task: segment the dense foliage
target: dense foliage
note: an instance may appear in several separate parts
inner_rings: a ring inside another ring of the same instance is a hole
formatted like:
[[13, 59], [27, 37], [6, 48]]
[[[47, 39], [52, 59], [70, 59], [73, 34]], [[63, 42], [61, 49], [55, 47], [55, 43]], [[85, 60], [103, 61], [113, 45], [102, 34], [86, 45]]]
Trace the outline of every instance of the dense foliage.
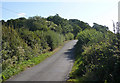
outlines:
[[[85, 30], [80, 32], [77, 37], [78, 37], [78, 41], [75, 47], [76, 48], [75, 50], [76, 58], [74, 66], [72, 71], [70, 75], [70, 80], [77, 81], [83, 81], [81, 82], [90, 81], [96, 81], [115, 82], [120, 81], [120, 61], [119, 57], [120, 55], [115, 52], [119, 49], [115, 46], [117, 39], [116, 35], [111, 32], [106, 30], [99, 27], [99, 30], [93, 29], [85, 29]], [[96, 29], [98, 27], [97, 25]], [[94, 27], [95, 29], [95, 26]]]
[[27, 19], [22, 17], [17, 19], [11, 19], [6, 21], [2, 20], [1, 19], [2, 25], [2, 68], [3, 72], [2, 75], [2, 79], [5, 80], [9, 78], [11, 76], [16, 74], [21, 71], [25, 68], [38, 63], [40, 62], [47, 57], [48, 57], [49, 53], [55, 49], [59, 46], [65, 41], [74, 39], [78, 38], [78, 41], [76, 45], [76, 50], [75, 52], [76, 56], [76, 60], [74, 65], [73, 70], [70, 75], [71, 79], [75, 79], [84, 81], [93, 80], [98, 80], [96, 81], [103, 80], [111, 81], [118, 80], [120, 77], [117, 75], [119, 75], [120, 63], [115, 52], [113, 52], [117, 50], [117, 48], [115, 45], [117, 40], [116, 35], [109, 31], [108, 32], [108, 27], [100, 25], [96, 23], [95, 22], [92, 28], [89, 24], [79, 20], [75, 19], [69, 19], [69, 20], [62, 18], [57, 14], [54, 16], [50, 16], [46, 18], [45, 18], [38, 16], [30, 17]]
[[[65, 41], [74, 39], [78, 32], [79, 32], [83, 29], [80, 28], [81, 25], [77, 25], [77, 22], [76, 25], [68, 20], [60, 17], [57, 13], [55, 16], [49, 16], [48, 18], [44, 18], [39, 16], [30, 17], [27, 19], [23, 17], [20, 18], [7, 20], [8, 21], [1, 20], [2, 24], [2, 62], [2, 72], [3, 70], [2, 78], [5, 80], [9, 78], [11, 76], [15, 74], [15, 69], [16, 67], [20, 68], [17, 65], [23, 64], [24, 61], [29, 61], [36, 57], [42, 56], [40, 55], [48, 52], [51, 51], [52, 51], [59, 46]], [[12, 68], [14, 71], [9, 70]], [[21, 70], [23, 69], [19, 69], [17, 70]], [[25, 63], [26, 65], [26, 62]]]

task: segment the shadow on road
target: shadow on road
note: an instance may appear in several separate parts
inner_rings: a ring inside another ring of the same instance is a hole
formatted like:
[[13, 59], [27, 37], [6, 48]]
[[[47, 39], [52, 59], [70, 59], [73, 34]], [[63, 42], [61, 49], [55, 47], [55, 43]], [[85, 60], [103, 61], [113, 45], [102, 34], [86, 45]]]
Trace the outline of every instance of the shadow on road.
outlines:
[[70, 60], [74, 61], [75, 57], [74, 53], [75, 49], [75, 45], [72, 49], [68, 49], [67, 52], [63, 53], [67, 56], [64, 57], [68, 59], [66, 60]]

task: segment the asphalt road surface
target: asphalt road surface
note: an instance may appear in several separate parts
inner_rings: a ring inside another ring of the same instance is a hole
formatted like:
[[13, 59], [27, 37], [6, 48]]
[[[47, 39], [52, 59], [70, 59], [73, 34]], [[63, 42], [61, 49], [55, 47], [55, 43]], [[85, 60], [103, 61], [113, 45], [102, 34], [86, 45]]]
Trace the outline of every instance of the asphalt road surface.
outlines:
[[74, 60], [74, 56], [73, 51], [75, 43], [76, 45], [77, 40], [73, 40], [71, 41], [70, 41], [63, 46], [63, 48], [62, 48], [57, 52], [53, 55], [48, 58], [39, 64], [24, 71], [19, 74], [14, 76], [7, 80], [8, 81], [65, 81], [68, 77], [70, 71], [71, 71], [73, 64]]

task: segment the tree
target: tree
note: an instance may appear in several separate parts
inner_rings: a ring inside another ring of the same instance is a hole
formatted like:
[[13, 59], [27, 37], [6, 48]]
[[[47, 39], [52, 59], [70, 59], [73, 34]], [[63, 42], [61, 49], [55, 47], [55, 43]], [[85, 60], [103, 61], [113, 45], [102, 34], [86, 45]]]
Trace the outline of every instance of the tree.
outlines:
[[97, 29], [95, 30], [100, 31], [104, 33], [107, 31], [108, 31], [108, 27], [100, 25], [96, 23], [92, 23], [94, 24], [92, 28]]

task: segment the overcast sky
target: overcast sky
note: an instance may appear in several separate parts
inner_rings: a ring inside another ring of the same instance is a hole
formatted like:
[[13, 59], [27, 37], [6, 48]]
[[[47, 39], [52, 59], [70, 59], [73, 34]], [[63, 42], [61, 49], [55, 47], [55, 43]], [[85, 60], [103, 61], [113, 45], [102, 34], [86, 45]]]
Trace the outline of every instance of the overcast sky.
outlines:
[[68, 19], [78, 19], [80, 20], [89, 23], [92, 27], [92, 25], [94, 22], [99, 24], [108, 26], [111, 31], [112, 31], [113, 26], [112, 21], [113, 19], [116, 23], [118, 20], [118, 1], [120, 0], [29, 0], [29, 3], [28, 0], [2, 0], [2, 7], [0, 7], [2, 10], [2, 19], [5, 20], [17, 18], [21, 17], [25, 17], [27, 18], [32, 16], [39, 15], [37, 16], [47, 17], [51, 15], [59, 14], [62, 17]]

